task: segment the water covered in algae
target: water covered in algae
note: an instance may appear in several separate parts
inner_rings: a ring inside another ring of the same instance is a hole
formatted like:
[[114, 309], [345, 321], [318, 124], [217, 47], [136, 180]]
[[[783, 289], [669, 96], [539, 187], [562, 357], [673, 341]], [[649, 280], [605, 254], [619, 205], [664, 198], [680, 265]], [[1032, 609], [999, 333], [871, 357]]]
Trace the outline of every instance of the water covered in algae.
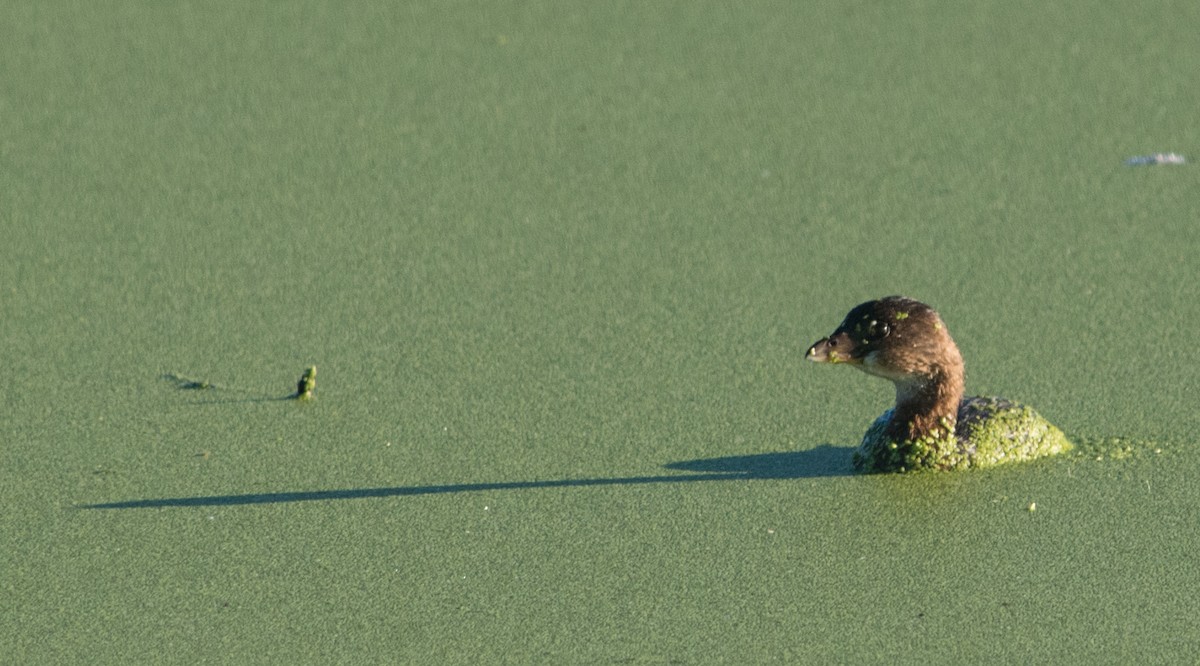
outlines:
[[[1122, 166], [1128, 156], [1200, 146], [1194, 111], [1200, 104], [1197, 2], [1116, 5], [1101, 13], [1087, 2], [879, 3], [355, 3], [281, 3], [2, 3], [0, 338], [5, 342], [0, 397], [0, 593], [0, 653], [8, 663], [1195, 663], [1200, 493], [1198, 365], [1186, 346], [1200, 326], [1196, 295], [1197, 169]], [[866, 425], [890, 403], [885, 388], [804, 371], [801, 346], [853, 301], [890, 292], [918, 294], [942, 308], [969, 363], [971, 391], [1020, 398], [1064, 430], [1077, 448], [1063, 456], [964, 474], [853, 475], [850, 459]], [[321, 368], [316, 400], [284, 400], [309, 365]]]

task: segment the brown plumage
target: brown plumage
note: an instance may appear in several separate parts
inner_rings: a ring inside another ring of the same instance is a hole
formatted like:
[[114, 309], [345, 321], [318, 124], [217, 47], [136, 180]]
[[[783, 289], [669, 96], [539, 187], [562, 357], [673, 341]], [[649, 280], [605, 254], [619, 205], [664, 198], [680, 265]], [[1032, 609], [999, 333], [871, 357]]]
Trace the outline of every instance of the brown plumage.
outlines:
[[962, 357], [940, 316], [934, 309], [918, 301], [900, 296], [890, 296], [854, 307], [831, 335], [818, 341], [809, 348], [806, 357], [814, 362], [847, 363], [867, 373], [893, 381], [896, 391], [896, 404], [887, 426], [887, 436], [902, 441], [954, 433], [964, 390], [964, 369]]
[[947, 470], [989, 466], [1033, 459], [1070, 450], [1072, 446], [1063, 433], [1029, 407], [1002, 398], [978, 397], [964, 398], [964, 370], [962, 356], [937, 311], [919, 301], [899, 296], [892, 296], [855, 306], [832, 334], [808, 348], [807, 359], [823, 363], [845, 363], [895, 383], [896, 405], [874, 421], [852, 459], [855, 468], [865, 472], [899, 472], [923, 469]]

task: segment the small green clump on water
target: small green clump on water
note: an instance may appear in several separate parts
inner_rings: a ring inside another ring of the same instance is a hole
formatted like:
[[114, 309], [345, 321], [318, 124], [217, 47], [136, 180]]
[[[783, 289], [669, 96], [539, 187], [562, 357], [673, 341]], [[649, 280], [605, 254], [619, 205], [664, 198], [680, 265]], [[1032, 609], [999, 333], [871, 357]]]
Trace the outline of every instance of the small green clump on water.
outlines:
[[305, 370], [297, 384], [297, 391], [294, 397], [299, 400], [309, 400], [313, 398], [316, 386], [315, 375], [316, 377], [316, 366], [311, 366]]
[[1130, 460], [1141, 459], [1160, 455], [1164, 453], [1162, 444], [1153, 440], [1123, 437], [1081, 437], [1076, 440], [1075, 458], [1100, 462], [1112, 460]]

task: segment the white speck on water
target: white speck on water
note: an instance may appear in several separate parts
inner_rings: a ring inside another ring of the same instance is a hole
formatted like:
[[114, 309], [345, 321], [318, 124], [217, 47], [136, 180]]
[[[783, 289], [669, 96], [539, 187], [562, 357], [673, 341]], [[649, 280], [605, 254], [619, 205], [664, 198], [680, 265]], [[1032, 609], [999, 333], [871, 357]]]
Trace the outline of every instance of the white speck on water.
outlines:
[[1140, 156], [1135, 156], [1125, 160], [1124, 164], [1128, 166], [1159, 165], [1181, 165], [1186, 163], [1186, 159], [1182, 155], [1175, 153], [1155, 153], [1155, 154]]

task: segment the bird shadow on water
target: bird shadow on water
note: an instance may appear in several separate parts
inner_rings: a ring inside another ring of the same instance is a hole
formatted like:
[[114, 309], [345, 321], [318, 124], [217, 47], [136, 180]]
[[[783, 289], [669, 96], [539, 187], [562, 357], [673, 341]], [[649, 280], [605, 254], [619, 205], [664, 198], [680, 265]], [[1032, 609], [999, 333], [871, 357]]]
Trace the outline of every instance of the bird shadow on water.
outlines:
[[121, 509], [229, 506], [448, 494], [487, 491], [701, 482], [707, 481], [756, 480], [778, 480], [848, 476], [852, 475], [850, 459], [853, 448], [823, 445], [803, 451], [766, 453], [692, 460], [669, 463], [664, 468], [681, 473], [658, 475], [493, 482], [275, 492], [205, 496], [141, 499], [81, 505], [82, 509]]

